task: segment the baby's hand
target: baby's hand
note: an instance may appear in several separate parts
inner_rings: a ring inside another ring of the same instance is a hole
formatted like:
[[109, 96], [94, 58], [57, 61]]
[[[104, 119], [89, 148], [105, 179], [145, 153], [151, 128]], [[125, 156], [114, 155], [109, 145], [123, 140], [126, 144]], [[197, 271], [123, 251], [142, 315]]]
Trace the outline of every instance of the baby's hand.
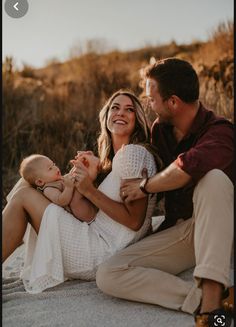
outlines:
[[64, 185], [67, 187], [71, 187], [70, 188], [74, 187], [75, 177], [70, 173], [63, 176]]

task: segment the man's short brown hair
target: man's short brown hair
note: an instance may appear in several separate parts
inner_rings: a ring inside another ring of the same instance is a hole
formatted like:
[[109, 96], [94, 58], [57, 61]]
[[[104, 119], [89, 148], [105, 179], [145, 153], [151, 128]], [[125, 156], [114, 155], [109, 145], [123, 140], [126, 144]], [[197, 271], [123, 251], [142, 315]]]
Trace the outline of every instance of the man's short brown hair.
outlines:
[[169, 99], [172, 95], [176, 95], [183, 101], [187, 103], [193, 103], [198, 99], [199, 95], [199, 81], [196, 72], [190, 63], [184, 60], [176, 58], [168, 58], [157, 61], [153, 64], [149, 65], [145, 70], [145, 78], [153, 78], [158, 84], [158, 89], [161, 96], [164, 100]]

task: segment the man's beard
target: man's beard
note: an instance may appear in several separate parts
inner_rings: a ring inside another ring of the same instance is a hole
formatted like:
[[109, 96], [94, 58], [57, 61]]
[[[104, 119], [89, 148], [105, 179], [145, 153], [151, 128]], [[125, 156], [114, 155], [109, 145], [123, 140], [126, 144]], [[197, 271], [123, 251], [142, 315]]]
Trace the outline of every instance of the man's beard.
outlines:
[[157, 119], [155, 120], [159, 123], [161, 123], [171, 126], [173, 126], [173, 122], [172, 122], [171, 118], [164, 117], [157, 114]]

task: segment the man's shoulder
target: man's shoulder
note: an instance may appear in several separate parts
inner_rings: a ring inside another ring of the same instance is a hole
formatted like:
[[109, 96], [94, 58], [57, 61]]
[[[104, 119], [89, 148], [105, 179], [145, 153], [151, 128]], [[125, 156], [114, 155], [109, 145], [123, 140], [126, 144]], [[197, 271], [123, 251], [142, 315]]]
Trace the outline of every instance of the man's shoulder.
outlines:
[[225, 125], [231, 128], [233, 128], [233, 123], [225, 117], [217, 114], [214, 110], [206, 108], [205, 106], [201, 105], [201, 108], [202, 114], [205, 118], [206, 125]]
[[234, 132], [233, 131], [233, 124], [228, 120], [225, 117], [217, 115], [218, 114], [213, 111], [214, 110], [208, 109], [200, 103], [200, 106], [193, 122], [190, 131], [191, 134], [196, 136], [198, 138], [206, 133], [210, 132], [210, 131], [214, 130], [214, 133], [221, 133], [225, 130], [230, 133]]
[[226, 119], [226, 118], [219, 116], [217, 116], [213, 111], [213, 114], [209, 113], [210, 116], [208, 120], [206, 122], [205, 126], [203, 126], [201, 130], [201, 127], [199, 131], [199, 136], [201, 135], [209, 132], [210, 133], [218, 134], [218, 136], [222, 135], [220, 136], [226, 135], [232, 137], [233, 137], [234, 131], [233, 132], [234, 127], [233, 123]]

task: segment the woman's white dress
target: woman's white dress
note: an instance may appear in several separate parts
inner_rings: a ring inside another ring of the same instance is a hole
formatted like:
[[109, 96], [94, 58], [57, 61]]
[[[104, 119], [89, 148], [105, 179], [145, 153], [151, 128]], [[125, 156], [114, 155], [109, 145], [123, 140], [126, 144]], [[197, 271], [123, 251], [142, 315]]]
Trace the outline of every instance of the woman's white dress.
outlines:
[[[31, 228], [26, 241], [26, 250], [24, 268], [21, 274], [26, 290], [31, 293], [37, 293], [61, 283], [68, 279], [73, 279], [94, 280], [98, 265], [119, 250], [137, 241], [146, 235], [151, 225], [151, 218], [155, 205], [156, 197], [149, 196], [147, 212], [144, 222], [140, 230], [136, 232], [128, 228], [113, 220], [101, 210], [99, 210], [94, 221], [89, 225], [76, 219], [69, 213], [62, 208], [54, 204], [49, 204], [44, 213], [38, 235]], [[100, 185], [99, 190], [115, 201], [122, 202], [119, 194], [121, 179], [138, 178], [142, 177], [141, 173], [143, 168], [147, 167], [149, 177], [156, 173], [156, 167], [154, 159], [152, 155], [145, 147], [138, 145], [131, 144], [125, 146], [117, 152], [113, 159], [112, 170]]]

